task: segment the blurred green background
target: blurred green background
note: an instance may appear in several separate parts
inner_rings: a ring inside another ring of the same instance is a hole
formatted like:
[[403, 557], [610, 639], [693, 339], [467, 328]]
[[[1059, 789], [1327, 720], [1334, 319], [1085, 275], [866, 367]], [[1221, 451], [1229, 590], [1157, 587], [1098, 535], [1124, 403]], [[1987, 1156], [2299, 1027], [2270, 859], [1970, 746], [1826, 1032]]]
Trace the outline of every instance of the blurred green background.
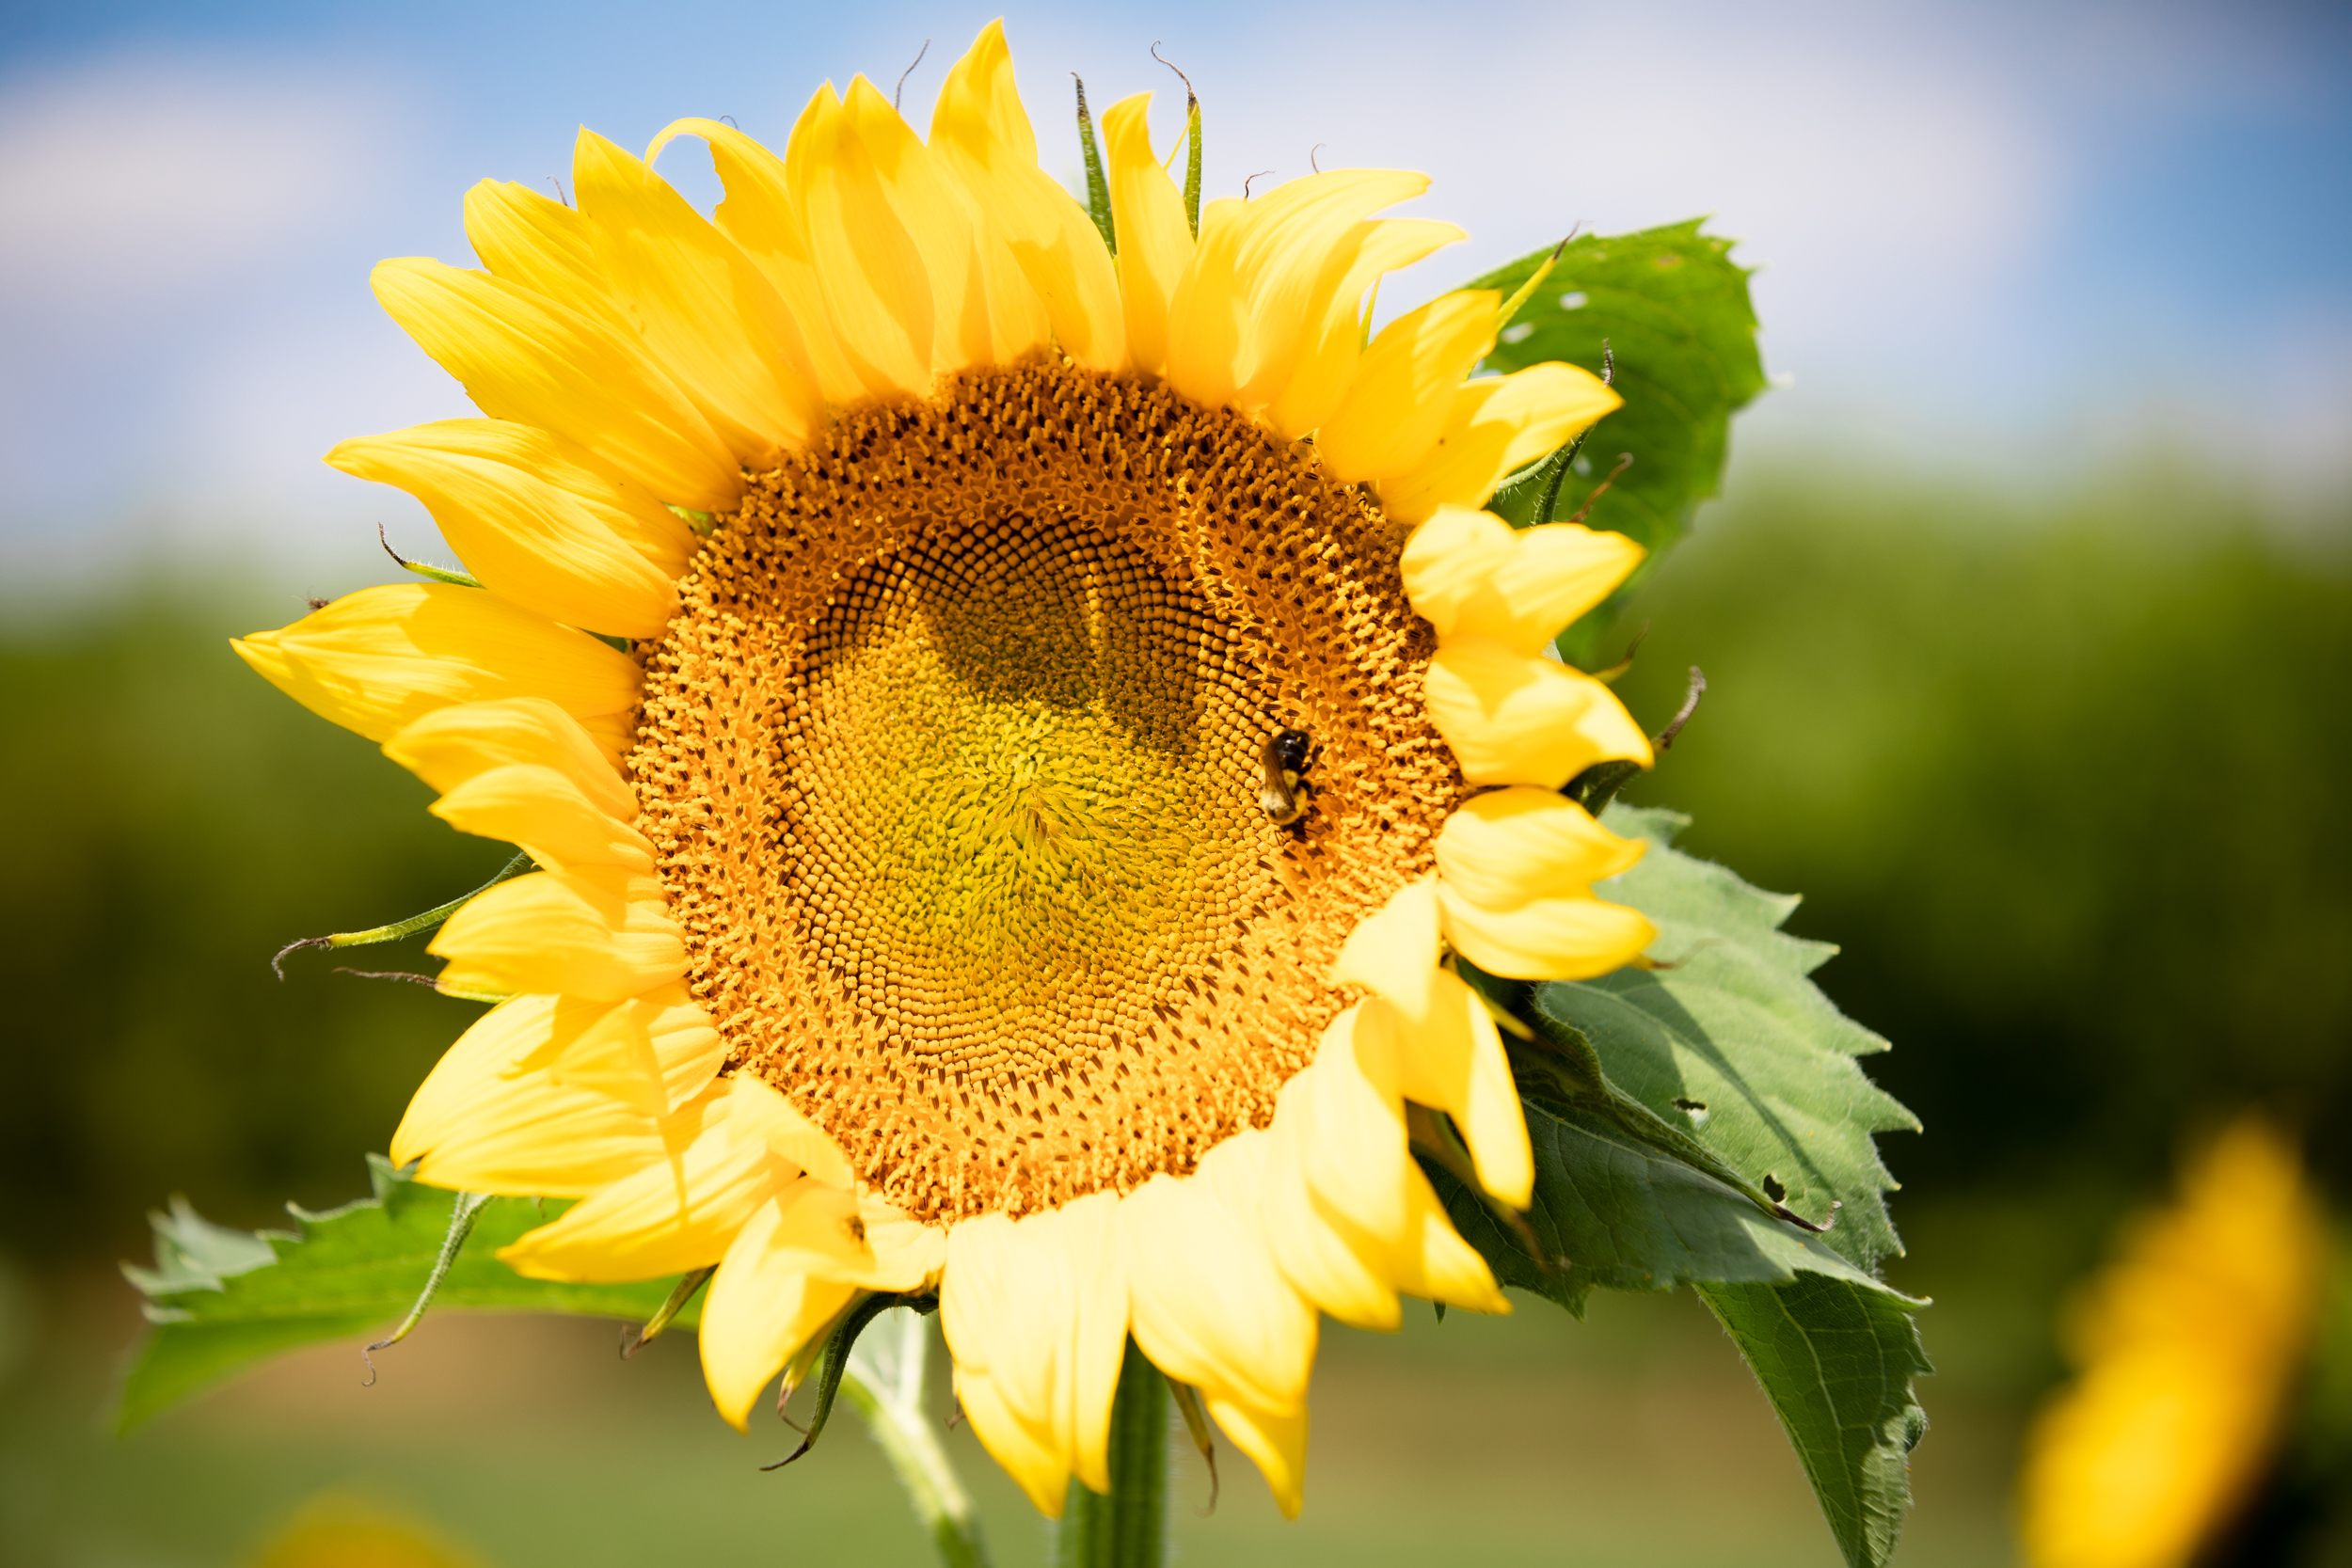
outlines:
[[[1790, 928], [1844, 945], [1819, 979], [1841, 1006], [1896, 1043], [1870, 1069], [1929, 1129], [1883, 1141], [1910, 1253], [1893, 1277], [1927, 1295], [1932, 1433], [1915, 1457], [1921, 1501], [1900, 1560], [1917, 1564], [2008, 1561], [2007, 1489], [2021, 1421], [2059, 1372], [2051, 1313], [2122, 1212], [2160, 1193], [2184, 1136], [2253, 1102], [2298, 1126], [2338, 1202], [2352, 1189], [2352, 1149], [2329, 1133], [2352, 1108], [2352, 842], [2341, 802], [2352, 768], [2352, 507], [2284, 519], [2192, 471], [2153, 461], [2032, 496], [1786, 465], [1746, 472], [1627, 612], [1617, 641], [1649, 627], [1623, 692], [1651, 726], [1674, 710], [1692, 663], [1710, 683], [1698, 717], [1633, 798], [1692, 812], [1684, 847], [1806, 899]], [[243, 669], [224, 639], [300, 612], [222, 579], [149, 583], [79, 615], [16, 616], [0, 630], [0, 788], [16, 832], [0, 867], [0, 959], [11, 1039], [0, 1151], [0, 1560], [58, 1564], [235, 1562], [315, 1489], [335, 1485], [414, 1513], [493, 1562], [923, 1561], [879, 1458], [848, 1423], [804, 1466], [758, 1477], [785, 1439], [771, 1420], [747, 1444], [710, 1417], [683, 1344], [623, 1368], [603, 1327], [432, 1319], [366, 1391], [347, 1347], [310, 1353], [115, 1445], [97, 1433], [112, 1359], [136, 1323], [113, 1260], [146, 1254], [143, 1211], [178, 1190], [218, 1221], [265, 1227], [287, 1198], [324, 1207], [366, 1190], [358, 1152], [384, 1147], [409, 1089], [475, 1009], [416, 988], [334, 974], [335, 965], [430, 968], [416, 944], [267, 961], [288, 940], [409, 914], [487, 877], [505, 854], [427, 818], [425, 791], [364, 741], [312, 719]], [[1185, 1561], [1833, 1563], [1796, 1464], [1729, 1346], [1691, 1300], [1609, 1297], [1582, 1325], [1531, 1299], [1506, 1323], [1414, 1320], [1396, 1338], [1333, 1331], [1320, 1372], [1307, 1520], [1283, 1528], [1237, 1454], [1216, 1515], [1182, 1519]], [[1035, 1518], [959, 1435], [1006, 1562], [1032, 1560]]]

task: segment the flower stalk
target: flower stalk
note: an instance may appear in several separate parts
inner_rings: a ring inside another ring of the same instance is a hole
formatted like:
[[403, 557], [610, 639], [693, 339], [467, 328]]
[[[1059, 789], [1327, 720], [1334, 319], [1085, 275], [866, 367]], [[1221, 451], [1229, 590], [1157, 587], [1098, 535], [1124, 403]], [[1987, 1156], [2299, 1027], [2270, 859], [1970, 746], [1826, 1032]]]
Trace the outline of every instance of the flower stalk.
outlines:
[[926, 1316], [899, 1307], [855, 1342], [838, 1390], [863, 1418], [890, 1463], [946, 1568], [989, 1568], [990, 1560], [972, 1502], [941, 1445], [925, 1400], [930, 1324]]
[[1126, 1348], [1111, 1418], [1108, 1462], [1111, 1490], [1099, 1495], [1073, 1479], [1070, 1485], [1065, 1512], [1054, 1537], [1054, 1568], [1159, 1568], [1167, 1560], [1167, 1496], [1170, 1468], [1168, 1435], [1170, 1411], [1168, 1381], [1130, 1339]]

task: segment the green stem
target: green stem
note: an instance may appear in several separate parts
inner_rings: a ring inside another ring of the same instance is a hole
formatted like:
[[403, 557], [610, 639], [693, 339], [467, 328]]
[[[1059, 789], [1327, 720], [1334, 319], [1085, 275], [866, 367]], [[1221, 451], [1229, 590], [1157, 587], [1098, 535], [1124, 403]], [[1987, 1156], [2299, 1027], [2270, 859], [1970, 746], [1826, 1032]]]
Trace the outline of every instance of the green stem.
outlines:
[[940, 1443], [925, 1401], [930, 1319], [899, 1308], [855, 1343], [838, 1392], [856, 1410], [885, 1454], [947, 1568], [989, 1568], [990, 1562], [973, 1506]]
[[1112, 1417], [1108, 1459], [1111, 1491], [1104, 1497], [1074, 1481], [1071, 1483], [1063, 1517], [1054, 1538], [1054, 1568], [1161, 1568], [1167, 1560], [1167, 1497], [1169, 1476], [1169, 1398], [1167, 1380], [1130, 1339], [1125, 1352]]

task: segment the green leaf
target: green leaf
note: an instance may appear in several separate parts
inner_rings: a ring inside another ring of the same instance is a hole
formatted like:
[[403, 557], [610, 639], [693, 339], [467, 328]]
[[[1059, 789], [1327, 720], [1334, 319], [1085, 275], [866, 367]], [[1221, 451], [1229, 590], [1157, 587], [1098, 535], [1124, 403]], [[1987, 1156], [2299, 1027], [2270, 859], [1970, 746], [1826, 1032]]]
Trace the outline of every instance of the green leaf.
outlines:
[[1912, 1378], [1933, 1371], [1921, 1348], [1915, 1325], [1898, 1297], [1858, 1281], [1806, 1272], [1785, 1285], [1734, 1284], [1702, 1286], [1699, 1292], [1739, 1347], [1783, 1421], [1844, 1555], [1851, 1568], [1875, 1568], [1890, 1560], [1910, 1502], [1908, 1454], [1926, 1431], [1926, 1418], [1913, 1393]]
[[1893, 1293], [1822, 1242], [1822, 1238], [1772, 1215], [1751, 1197], [1669, 1149], [1638, 1135], [1603, 1107], [1528, 1100], [1523, 1101], [1537, 1172], [1533, 1204], [1523, 1216], [1539, 1253], [1452, 1174], [1433, 1163], [1423, 1166], [1459, 1232], [1483, 1255], [1502, 1284], [1542, 1294], [1581, 1316], [1592, 1288], [1663, 1292], [1683, 1282], [1788, 1283], [1803, 1270], [1836, 1277], [1867, 1291]]
[[[1871, 1134], [1917, 1123], [1867, 1082], [1855, 1058], [1886, 1043], [1842, 1016], [1808, 977], [1836, 949], [1780, 931], [1798, 900], [1754, 890], [1731, 873], [1672, 849], [1670, 839], [1687, 819], [1669, 812], [1613, 806], [1603, 819], [1618, 832], [1649, 840], [1643, 862], [1596, 891], [1642, 910], [1660, 928], [1651, 970], [1525, 988], [1464, 970], [1486, 995], [1529, 1026], [1509, 1043], [1537, 1165], [1534, 1200], [1520, 1232], [1434, 1161], [1428, 1171], [1456, 1226], [1506, 1284], [1539, 1292], [1580, 1312], [1590, 1289], [1662, 1290], [1691, 1282], [1733, 1337], [1784, 1422], [1848, 1563], [1875, 1568], [1890, 1556], [1909, 1502], [1907, 1454], [1926, 1427], [1910, 1381], [1930, 1370], [1909, 1313], [1919, 1306], [1874, 1277], [1879, 1259], [1899, 1249], [1883, 1197], [1891, 1186]], [[1832, 1225], [1817, 1234], [1794, 1221]]]
[[[1618, 594], [1561, 636], [1560, 648], [1573, 661], [1591, 666], [1615, 606], [1684, 533], [1700, 503], [1716, 493], [1725, 460], [1729, 417], [1765, 388], [1748, 288], [1749, 272], [1728, 259], [1732, 241], [1701, 233], [1698, 219], [1616, 237], [1587, 236], [1567, 244], [1555, 269], [1508, 326], [1486, 365], [1507, 372], [1553, 359], [1602, 372], [1604, 339], [1614, 355], [1614, 387], [1627, 404], [1595, 427], [1573, 472], [1561, 483], [1557, 515], [1570, 516], [1626, 452], [1633, 462], [1592, 507], [1588, 526], [1625, 533], [1649, 548], [1648, 562]], [[1518, 525], [1530, 522], [1547, 477], [1541, 465], [1498, 493], [1491, 508]], [[1548, 246], [1468, 284], [1513, 293], [1551, 254]]]
[[1808, 978], [1836, 947], [1789, 936], [1778, 929], [1799, 900], [1753, 889], [1728, 870], [1674, 850], [1670, 839], [1688, 820], [1673, 812], [1617, 805], [1603, 816], [1613, 831], [1650, 841], [1642, 863], [1595, 891], [1643, 911], [1660, 929], [1649, 957], [1674, 967], [1627, 969], [1595, 980], [1536, 986], [1534, 1005], [1545, 1019], [1575, 1028], [1590, 1042], [1610, 1085], [1661, 1118], [1681, 1126], [1735, 1174], [1811, 1222], [1830, 1226], [1823, 1240], [1865, 1272], [1900, 1249], [1883, 1196], [1896, 1185], [1879, 1158], [1873, 1133], [1919, 1127], [1912, 1114], [1867, 1081], [1855, 1057], [1886, 1049], [1886, 1041], [1844, 1017]]
[[[456, 1195], [415, 1183], [379, 1156], [369, 1156], [374, 1196], [321, 1214], [292, 1207], [295, 1230], [249, 1234], [213, 1225], [179, 1198], [168, 1214], [155, 1214], [156, 1268], [125, 1265], [124, 1274], [148, 1296], [146, 1313], [154, 1327], [137, 1352], [123, 1384], [115, 1430], [124, 1434], [210, 1385], [261, 1359], [319, 1340], [358, 1337], [406, 1313], [431, 1273], [448, 1230]], [[667, 1280], [614, 1285], [574, 1285], [525, 1279], [493, 1256], [496, 1250], [560, 1213], [566, 1204], [501, 1197], [488, 1200], [434, 1299], [437, 1307], [573, 1313], [643, 1322], [661, 1307], [673, 1285]], [[695, 1309], [690, 1306], [674, 1323], [691, 1327]]]

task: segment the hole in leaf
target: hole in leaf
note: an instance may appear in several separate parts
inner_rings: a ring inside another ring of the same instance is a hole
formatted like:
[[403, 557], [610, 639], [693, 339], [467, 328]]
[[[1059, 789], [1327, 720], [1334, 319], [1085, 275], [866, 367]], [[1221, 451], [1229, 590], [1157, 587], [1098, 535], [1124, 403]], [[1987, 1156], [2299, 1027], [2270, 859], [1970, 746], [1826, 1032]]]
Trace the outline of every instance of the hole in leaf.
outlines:
[[1499, 335], [1500, 341], [1505, 344], [1516, 344], [1524, 341], [1534, 333], [1534, 325], [1531, 323], [1518, 323], [1505, 327]]
[[1776, 1204], [1781, 1203], [1787, 1196], [1787, 1190], [1774, 1174], [1768, 1173], [1763, 1177], [1760, 1184], [1762, 1190], [1770, 1200]]
[[1587, 302], [1587, 294], [1581, 291], [1570, 291], [1559, 295], [1560, 308], [1566, 310], [1573, 310], [1582, 308]]

